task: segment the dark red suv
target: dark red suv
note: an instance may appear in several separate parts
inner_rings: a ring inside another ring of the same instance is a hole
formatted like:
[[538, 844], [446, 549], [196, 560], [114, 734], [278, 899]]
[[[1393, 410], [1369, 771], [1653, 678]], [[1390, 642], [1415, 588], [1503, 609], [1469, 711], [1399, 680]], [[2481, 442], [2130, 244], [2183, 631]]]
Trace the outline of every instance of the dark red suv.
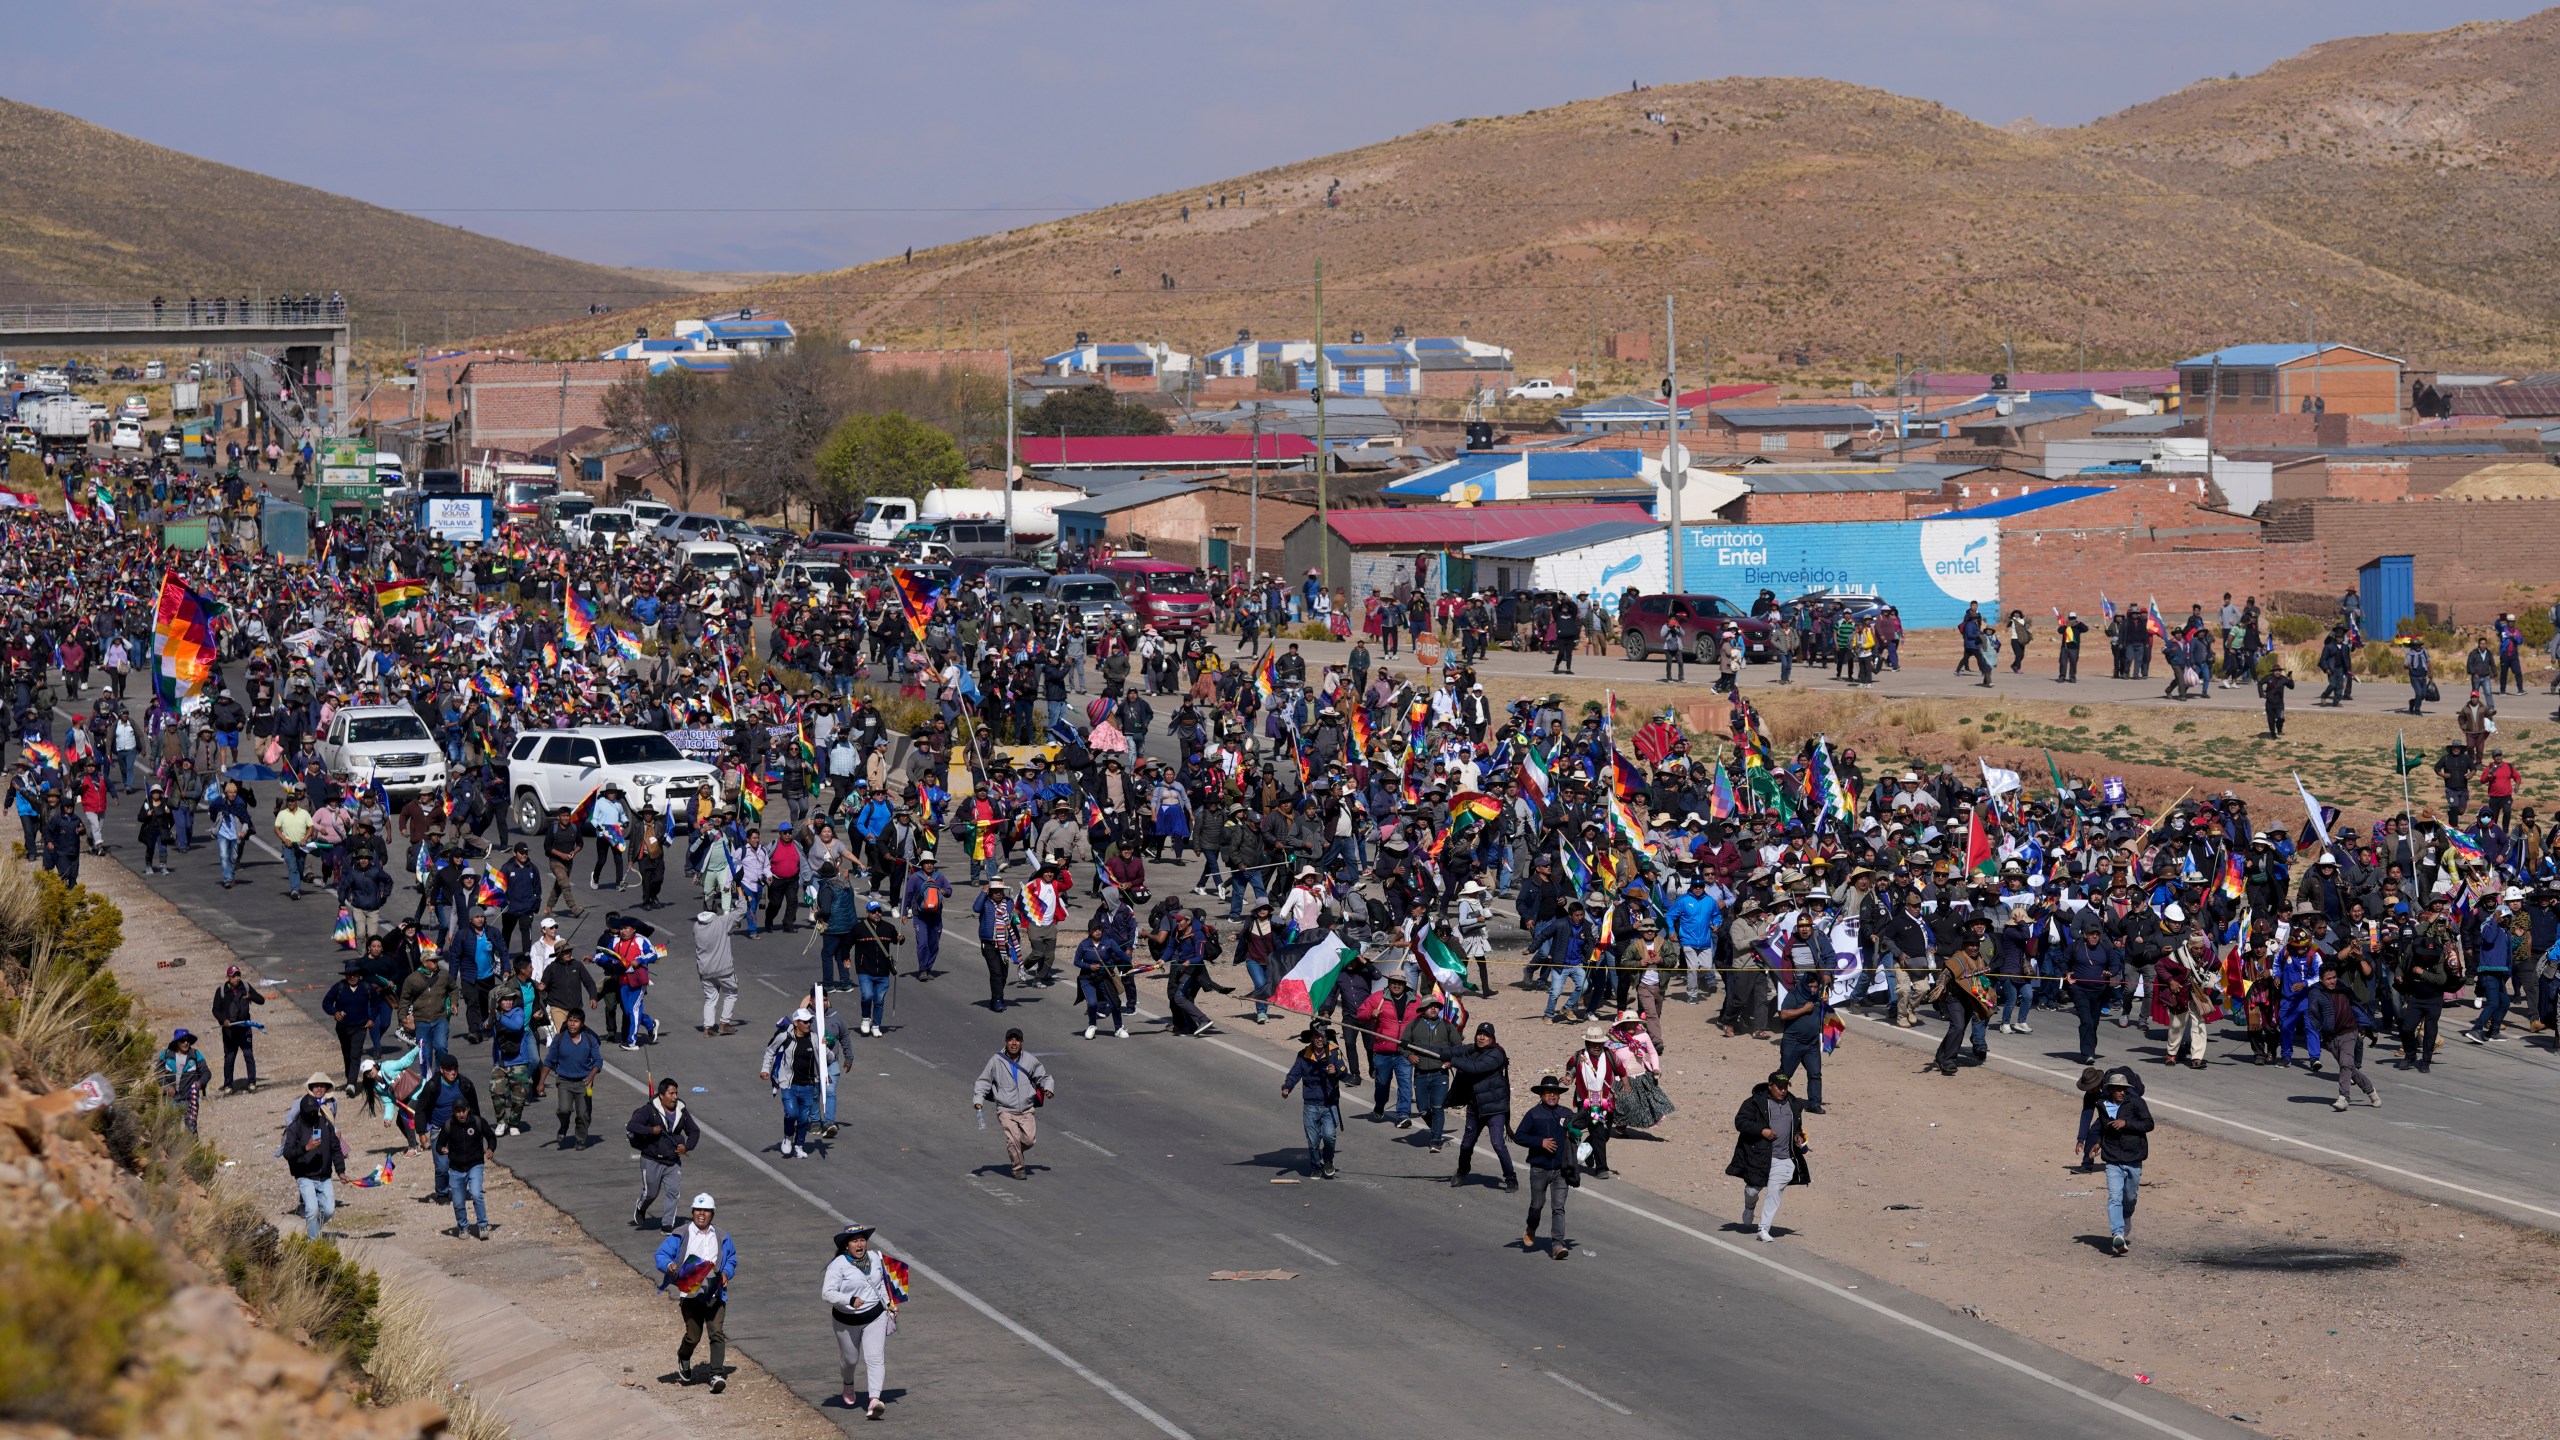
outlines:
[[1746, 657], [1753, 664], [1772, 660], [1769, 621], [1753, 617], [1721, 597], [1703, 594], [1667, 595], [1641, 595], [1621, 610], [1622, 645], [1627, 658], [1640, 661], [1661, 652], [1665, 628], [1676, 622], [1689, 650], [1698, 663], [1714, 663], [1716, 645], [1726, 628], [1740, 628]]

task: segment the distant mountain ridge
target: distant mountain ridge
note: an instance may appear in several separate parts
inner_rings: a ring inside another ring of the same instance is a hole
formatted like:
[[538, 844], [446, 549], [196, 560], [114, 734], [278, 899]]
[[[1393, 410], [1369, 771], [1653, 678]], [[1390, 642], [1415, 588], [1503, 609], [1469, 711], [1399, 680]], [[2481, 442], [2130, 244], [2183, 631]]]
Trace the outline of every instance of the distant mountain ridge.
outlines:
[[0, 99], [0, 305], [75, 299], [135, 300], [158, 294], [343, 291], [368, 338], [386, 339], [404, 316], [413, 339], [428, 343], [585, 314], [591, 304], [630, 305], [678, 293], [666, 280], [572, 260], [157, 146], [49, 109]]
[[[1264, 339], [1312, 332], [1314, 261], [1326, 261], [1326, 335], [1461, 332], [1514, 347], [1539, 372], [1591, 359], [1614, 331], [1659, 333], [1663, 293], [1678, 292], [1686, 373], [1709, 341], [1721, 375], [1771, 369], [1784, 352], [1808, 351], [1815, 367], [1996, 369], [2006, 340], [2025, 369], [2155, 365], [2224, 343], [2317, 334], [2444, 365], [2551, 363], [2560, 350], [2560, 86], [2541, 82], [2560, 42], [2560, 10], [2521, 21], [2327, 43], [2243, 80], [2206, 82], [2082, 127], [1986, 126], [1933, 103], [1821, 79], [1735, 78], [1612, 94], [1513, 116], [1452, 121], [1375, 145], [830, 273], [774, 281], [661, 309], [666, 314], [749, 302], [874, 343], [987, 345], [1003, 333], [1023, 355], [1064, 348], [1076, 331], [1206, 353], [1248, 328]], [[543, 327], [516, 342], [573, 351], [620, 338], [647, 315]]]

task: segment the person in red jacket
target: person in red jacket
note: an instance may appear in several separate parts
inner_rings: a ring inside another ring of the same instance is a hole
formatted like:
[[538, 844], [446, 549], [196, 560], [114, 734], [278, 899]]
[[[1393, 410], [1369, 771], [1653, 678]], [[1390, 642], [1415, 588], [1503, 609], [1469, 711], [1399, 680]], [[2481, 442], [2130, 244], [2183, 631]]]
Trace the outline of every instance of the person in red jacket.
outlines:
[[[796, 929], [801, 897], [801, 877], [804, 857], [791, 823], [786, 820], [779, 825], [776, 839], [767, 855], [770, 878], [765, 888], [764, 928], [787, 932]], [[777, 914], [782, 922], [776, 926]]]
[[[2492, 748], [2489, 752], [2489, 763], [2483, 778], [2488, 799], [2482, 811], [2482, 818], [2495, 821], [2503, 828], [2510, 826], [2513, 800], [2520, 778], [2517, 768], [2505, 758], [2502, 749]], [[87, 804], [87, 796], [84, 788], [84, 810]]]
[[1403, 1051], [1400, 1037], [1426, 1003], [1409, 993], [1408, 982], [1401, 973], [1387, 978], [1385, 989], [1370, 996], [1354, 1013], [1354, 1022], [1372, 1033], [1373, 1118], [1383, 1115], [1392, 1081], [1395, 1100], [1394, 1127], [1405, 1130], [1413, 1125], [1414, 1072], [1409, 1057]]

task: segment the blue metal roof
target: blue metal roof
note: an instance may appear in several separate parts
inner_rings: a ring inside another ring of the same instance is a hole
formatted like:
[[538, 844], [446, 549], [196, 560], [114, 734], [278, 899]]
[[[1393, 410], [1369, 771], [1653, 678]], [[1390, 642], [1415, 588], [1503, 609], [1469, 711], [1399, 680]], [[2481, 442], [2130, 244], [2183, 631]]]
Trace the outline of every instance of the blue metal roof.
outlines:
[[1193, 492], [1205, 487], [1176, 477], [1156, 477], [1114, 486], [1083, 498], [1058, 505], [1055, 509], [1057, 514], [1103, 515], [1159, 500]]
[[1923, 517], [1926, 521], [1958, 518], [1979, 519], [1998, 519], [2032, 512], [2111, 492], [2113, 486], [2077, 486], [2067, 485], [2002, 498], [1969, 508]]
[[1386, 492], [1401, 495], [1447, 496], [1466, 483], [1484, 483], [1493, 472], [1524, 463], [1529, 484], [1621, 480], [1635, 480], [1642, 475], [1643, 454], [1637, 450], [1476, 452], [1459, 457], [1383, 487]]
[[1659, 522], [1619, 520], [1601, 522], [1556, 533], [1468, 547], [1465, 553], [1472, 557], [1502, 560], [1523, 560], [1539, 558], [1648, 532], [1661, 532], [1663, 527]]
[[1412, 357], [1396, 346], [1373, 344], [1360, 345], [1328, 345], [1324, 352], [1328, 365], [1395, 365], [1412, 363]]
[[1723, 409], [1713, 411], [1713, 417], [1737, 428], [1823, 427], [1845, 429], [1869, 429], [1878, 424], [1877, 416], [1865, 407], [1851, 405], [1806, 404], [1796, 405]]
[[759, 320], [717, 320], [706, 322], [706, 329], [716, 337], [726, 339], [782, 339], [793, 338], [796, 332], [788, 322], [780, 319]]
[[2313, 344], [2296, 342], [2236, 345], [2177, 362], [2180, 369], [2208, 367], [2218, 364], [2227, 367], [2265, 367], [2282, 365], [2327, 351], [2345, 350], [2399, 363], [2397, 358], [2353, 346], [2334, 343]]

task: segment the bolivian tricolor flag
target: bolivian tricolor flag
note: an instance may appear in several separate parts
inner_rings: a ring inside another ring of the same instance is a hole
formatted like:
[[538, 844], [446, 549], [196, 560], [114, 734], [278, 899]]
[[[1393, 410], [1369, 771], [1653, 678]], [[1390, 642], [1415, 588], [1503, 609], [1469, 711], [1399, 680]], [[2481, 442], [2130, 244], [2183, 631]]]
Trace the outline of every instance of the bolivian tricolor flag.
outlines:
[[1450, 805], [1453, 824], [1468, 820], [1487, 822], [1498, 820], [1501, 815], [1500, 803], [1487, 794], [1475, 791], [1462, 791], [1451, 798]]
[[396, 615], [424, 598], [427, 591], [426, 582], [418, 579], [394, 579], [375, 583], [373, 589], [377, 609], [384, 616]]

